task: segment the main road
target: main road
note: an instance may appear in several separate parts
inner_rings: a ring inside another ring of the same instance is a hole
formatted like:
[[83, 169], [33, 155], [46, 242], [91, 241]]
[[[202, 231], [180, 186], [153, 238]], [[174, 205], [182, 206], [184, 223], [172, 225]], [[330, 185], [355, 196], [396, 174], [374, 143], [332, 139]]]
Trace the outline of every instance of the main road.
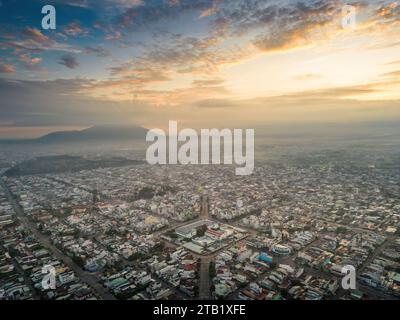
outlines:
[[210, 263], [213, 259], [213, 257], [207, 256], [203, 256], [205, 257], [201, 257], [200, 263], [199, 278], [199, 299], [202, 300], [210, 300], [211, 298], [210, 285]]
[[85, 271], [80, 267], [69, 257], [52, 244], [48, 237], [39, 232], [35, 225], [24, 213], [22, 208], [4, 182], [2, 178], [0, 178], [0, 184], [4, 191], [18, 218], [23, 225], [31, 231], [39, 242], [46, 248], [51, 251], [56, 258], [62, 261], [72, 270], [77, 274], [80, 279], [94, 289], [101, 298], [105, 300], [116, 300], [116, 298], [111, 294], [99, 283], [99, 279], [91, 273]]

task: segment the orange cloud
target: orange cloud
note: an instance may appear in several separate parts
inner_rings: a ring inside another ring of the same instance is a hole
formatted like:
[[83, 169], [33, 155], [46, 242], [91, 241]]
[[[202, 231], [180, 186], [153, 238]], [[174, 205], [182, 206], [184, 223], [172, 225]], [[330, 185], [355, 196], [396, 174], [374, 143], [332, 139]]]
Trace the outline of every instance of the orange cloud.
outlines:
[[27, 54], [22, 54], [19, 56], [21, 61], [25, 63], [30, 65], [34, 65], [42, 62], [42, 58], [36, 57], [32, 58]]
[[16, 70], [14, 66], [10, 64], [0, 64], [0, 73], [12, 74], [16, 72]]
[[88, 33], [88, 31], [82, 28], [78, 22], [72, 22], [66, 26], [63, 31], [66, 35], [74, 37], [85, 35], [89, 34]]
[[35, 28], [28, 27], [23, 30], [23, 34], [29, 38], [30, 39], [40, 43], [48, 43], [53, 42], [50, 38], [46, 36], [39, 30]]

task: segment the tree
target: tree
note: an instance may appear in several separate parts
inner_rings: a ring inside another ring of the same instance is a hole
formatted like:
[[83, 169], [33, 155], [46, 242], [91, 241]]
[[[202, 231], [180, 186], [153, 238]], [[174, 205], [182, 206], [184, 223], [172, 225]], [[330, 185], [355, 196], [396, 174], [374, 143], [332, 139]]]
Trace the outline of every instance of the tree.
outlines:
[[340, 233], [345, 233], [347, 232], [347, 228], [345, 227], [340, 227], [342, 226], [338, 227], [337, 227], [335, 231], [335, 233], [339, 234]]
[[165, 243], [164, 242], [160, 242], [156, 244], [153, 248], [153, 253], [161, 252], [163, 251], [165, 247]]
[[84, 259], [80, 256], [74, 256], [72, 259], [78, 266], [83, 267], [84, 267], [85, 263]]
[[208, 228], [206, 225], [204, 225], [200, 226], [198, 229], [197, 227], [196, 233], [197, 237], [200, 237], [204, 236], [204, 235]]

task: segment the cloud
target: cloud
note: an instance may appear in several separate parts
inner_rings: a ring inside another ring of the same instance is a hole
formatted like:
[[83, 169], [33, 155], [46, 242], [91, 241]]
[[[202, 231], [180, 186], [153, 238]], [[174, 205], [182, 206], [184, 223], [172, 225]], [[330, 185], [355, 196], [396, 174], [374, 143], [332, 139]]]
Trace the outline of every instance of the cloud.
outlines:
[[250, 99], [219, 98], [210, 98], [194, 101], [192, 105], [200, 111], [196, 113], [199, 119], [208, 114], [210, 120], [214, 116], [220, 116], [224, 118], [224, 124], [228, 123], [232, 126], [244, 127], [255, 126], [265, 127], [270, 124], [278, 125], [282, 123], [318, 123], [322, 125], [330, 122], [347, 123], [369, 121], [383, 121], [400, 120], [399, 100], [382, 100], [378, 99], [360, 100], [353, 98], [374, 93], [379, 93], [380, 89], [375, 87], [375, 83], [362, 86], [336, 87], [298, 92], [283, 95], [258, 97]]
[[105, 40], [111, 41], [114, 40], [122, 40], [123, 34], [122, 36], [122, 32], [116, 29], [112, 24], [96, 21], [94, 24], [94, 28], [98, 30], [101, 30], [104, 34], [105, 32]]
[[21, 34], [16, 37], [9, 37], [5, 38], [5, 41], [0, 41], [0, 49], [5, 50], [12, 49], [15, 53], [19, 54], [24, 53], [38, 53], [51, 50], [57, 51], [76, 52], [80, 51], [76, 49], [67, 44], [61, 44], [45, 35], [39, 30], [31, 27], [27, 27], [22, 30]]
[[145, 82], [154, 82], [165, 81], [170, 80], [167, 70], [157, 65], [153, 65], [144, 61], [138, 64], [136, 60], [132, 60], [119, 66], [113, 67], [111, 69], [111, 76], [117, 76], [123, 79], [132, 80], [138, 80], [140, 83]]
[[16, 70], [14, 66], [10, 64], [0, 64], [0, 73], [12, 74], [16, 72]]
[[50, 39], [50, 38], [46, 36], [39, 30], [35, 28], [27, 27], [23, 30], [23, 34], [30, 39], [34, 41], [39, 43], [46, 44], [53, 43], [54, 41]]
[[169, 1], [153, 2], [149, 2], [144, 5], [127, 9], [118, 19], [119, 24], [124, 28], [138, 28], [167, 19], [172, 19], [188, 12], [195, 11], [203, 12], [203, 11], [208, 9], [214, 4], [214, 0], [180, 0], [178, 1]]
[[192, 83], [194, 86], [201, 87], [213, 86], [220, 85], [224, 83], [224, 80], [222, 79], [204, 79], [200, 80], [194, 80]]
[[337, 105], [346, 100], [353, 101], [358, 101], [353, 97], [359, 97], [361, 96], [379, 92], [383, 89], [379, 88], [383, 86], [387, 83], [372, 83], [361, 85], [337, 87], [333, 87], [295, 92], [280, 95], [272, 96], [259, 97], [245, 100], [241, 99], [207, 99], [195, 102], [197, 107], [206, 108], [240, 108], [244, 106], [256, 106], [260, 107], [263, 105], [266, 107], [276, 106], [283, 107], [288, 106], [302, 108], [309, 104], [319, 105], [322, 109], [325, 104], [330, 104]]
[[179, 5], [180, 1], [181, 0], [168, 0], [168, 5], [172, 6], [176, 6]]
[[113, 0], [114, 4], [124, 8], [130, 8], [144, 5], [144, 1], [140, 0]]
[[[371, 86], [327, 88], [319, 90], [313, 90], [272, 97], [260, 97], [252, 99], [234, 99], [229, 91], [221, 85], [209, 83], [208, 86], [194, 86], [189, 88], [166, 91], [132, 89], [130, 100], [120, 101], [94, 98], [88, 94], [87, 89], [95, 88], [100, 82], [89, 79], [61, 79], [50, 81], [29, 81], [0, 79], [0, 95], [2, 99], [0, 106], [0, 121], [6, 123], [15, 123], [15, 126], [81, 126], [106, 123], [134, 123], [147, 126], [164, 125], [171, 119], [177, 119], [182, 125], [210, 127], [223, 125], [227, 127], [247, 127], [272, 123], [299, 122], [317, 122], [346, 121], [389, 120], [400, 119], [399, 100], [387, 101], [374, 100], [368, 101], [357, 100], [350, 98], [355, 94], [367, 94], [376, 90]], [[106, 90], [111, 83], [100, 83], [99, 92]], [[118, 90], [118, 84], [111, 89]]]
[[344, 98], [379, 92], [379, 90], [376, 83], [371, 83], [369, 84], [352, 86], [342, 87], [334, 87], [319, 89], [305, 91], [296, 93], [292, 93], [280, 96], [278, 97], [283, 99], [304, 100], [332, 99], [338, 99]]
[[[281, 1], [233, 0], [228, 3], [224, 1], [218, 2], [215, 16], [212, 21], [215, 35], [223, 39], [237, 39], [241, 37], [248, 39], [262, 52], [275, 52], [291, 50], [321, 43], [346, 32], [341, 25], [343, 1], [337, 0]], [[400, 6], [393, 3], [383, 5], [366, 2], [356, 1], [350, 4], [355, 6], [358, 13], [356, 30], [352, 30], [353, 35], [370, 34], [377, 34], [387, 30], [396, 33], [394, 28], [400, 20]]]
[[389, 77], [396, 78], [400, 78], [400, 70], [395, 70], [397, 71], [393, 71], [383, 74], [383, 77]]
[[89, 2], [92, 0], [57, 0], [52, 2], [56, 2], [55, 4], [65, 5], [74, 7], [85, 8], [89, 8]]
[[19, 53], [23, 52], [30, 53], [40, 53], [44, 51], [60, 51], [77, 53], [81, 52], [79, 50], [74, 48], [67, 44], [61, 44], [56, 42], [46, 43], [39, 43], [35, 41], [31, 40], [17, 40], [11, 41], [0, 42], [0, 49], [4, 50], [13, 49], [15, 53]]
[[[145, 46], [143, 54], [130, 60], [131, 65], [147, 66], [180, 74], [211, 74], [217, 72], [221, 66], [238, 62], [252, 56], [253, 52], [253, 47], [241, 46], [234, 44], [224, 48], [218, 48], [219, 40], [214, 37], [199, 38], [193, 37], [186, 37], [179, 35], [164, 33], [157, 36], [154, 44]], [[162, 37], [163, 42], [157, 41], [158, 37]]]
[[394, 60], [396, 61], [392, 61], [386, 64], [387, 65], [393, 65], [400, 64], [400, 60]]
[[59, 63], [59, 64], [63, 65], [68, 68], [73, 69], [74, 69], [79, 66], [79, 63], [75, 57], [71, 55], [64, 55], [60, 58]]
[[33, 65], [35, 65], [42, 62], [42, 58], [38, 57], [33, 57], [33, 58], [26, 54], [22, 54], [19, 56], [20, 60], [26, 64]]
[[208, 97], [225, 97], [232, 94], [223, 84], [223, 81], [219, 79], [206, 79], [193, 81], [192, 86], [184, 88], [168, 89], [170, 90], [154, 89], [152, 85], [158, 82], [166, 81], [166, 75], [155, 73], [154, 75], [148, 70], [142, 70], [143, 74], [119, 79], [112, 79], [105, 81], [98, 81], [94, 82], [82, 89], [82, 93], [87, 95], [105, 100], [114, 101], [130, 101], [133, 99], [137, 102], [142, 102], [148, 104], [149, 106], [166, 107], [190, 106], [194, 101], [206, 99]]
[[105, 38], [107, 40], [121, 40], [122, 38], [122, 33], [118, 31], [113, 31], [109, 33], [108, 33]]
[[199, 17], [202, 18], [208, 17], [216, 14], [218, 10], [217, 7], [213, 6], [214, 7], [211, 7], [202, 11]]
[[[135, 59], [138, 63], [154, 63], [182, 74], [190, 73], [195, 74], [209, 74], [217, 72], [222, 65], [238, 63], [255, 56], [261, 51], [265, 52], [286, 50], [307, 45], [313, 42], [315, 30], [331, 27], [335, 24], [334, 18], [341, 13], [341, 6], [339, 1], [325, 1], [315, 0], [308, 2], [292, 2], [273, 1], [269, 2], [253, 0], [235, 0], [229, 1], [201, 0], [199, 1], [176, 1], [172, 3], [164, 1], [155, 6], [154, 2], [147, 2], [140, 6], [127, 9], [119, 18], [119, 26], [114, 25], [113, 28], [119, 28], [124, 32], [128, 27], [136, 31], [145, 25], [151, 26], [162, 20], [171, 22], [177, 17], [189, 12], [199, 12], [199, 17], [209, 19], [212, 28], [207, 37], [199, 37], [168, 35], [168, 32], [161, 32], [153, 40], [153, 45], [145, 44], [144, 53]], [[114, 33], [109, 33], [108, 38], [112, 39]], [[119, 32], [118, 39], [122, 36]], [[333, 28], [338, 28], [339, 24]]]
[[32, 57], [28, 54], [22, 54], [20, 55], [19, 56], [19, 61], [20, 61], [26, 70], [33, 71], [43, 73], [47, 73], [48, 70], [47, 69], [40, 66], [41, 61], [42, 63], [42, 58], [38, 57]]
[[381, 5], [377, 10], [377, 15], [380, 19], [381, 18], [380, 22], [391, 22], [400, 20], [400, 5], [396, 2], [389, 2], [391, 3]]
[[144, 112], [152, 114], [147, 105], [138, 103], [134, 104], [130, 101], [126, 103], [120, 103], [113, 101], [95, 99], [82, 93], [83, 88], [90, 86], [97, 81], [89, 79], [61, 79], [45, 81], [13, 80], [0, 78], [0, 94], [2, 101], [0, 105], [0, 122], [11, 122], [17, 126], [90, 126], [94, 124], [117, 123], [134, 123], [135, 117]]
[[170, 75], [167, 70], [158, 69], [153, 66], [137, 65], [127, 63], [117, 67], [113, 67], [111, 70], [111, 78], [107, 80], [100, 80], [94, 82], [82, 89], [82, 93], [92, 97], [100, 98], [106, 100], [114, 100], [116, 101], [131, 100], [134, 94], [139, 91], [144, 92], [146, 86], [150, 86], [156, 84], [165, 82], [171, 80]]
[[87, 29], [82, 28], [79, 22], [71, 22], [63, 29], [63, 33], [68, 36], [75, 37], [88, 35], [89, 33]]
[[85, 53], [94, 55], [98, 57], [106, 57], [110, 56], [110, 52], [104, 48], [100, 46], [86, 46], [84, 49]]
[[[328, 27], [338, 28], [339, 25], [334, 26], [335, 22], [335, 16], [341, 15], [341, 7], [337, 1], [312, 1], [310, 2], [298, 2], [285, 6], [280, 6], [276, 4], [269, 5], [260, 5], [260, 3], [252, 2], [252, 10], [240, 10], [230, 16], [232, 27], [234, 32], [239, 34], [248, 31], [255, 30], [258, 34], [253, 42], [261, 51], [276, 51], [287, 50], [312, 43], [316, 30], [321, 30]], [[236, 17], [237, 21], [232, 21], [232, 17]]]

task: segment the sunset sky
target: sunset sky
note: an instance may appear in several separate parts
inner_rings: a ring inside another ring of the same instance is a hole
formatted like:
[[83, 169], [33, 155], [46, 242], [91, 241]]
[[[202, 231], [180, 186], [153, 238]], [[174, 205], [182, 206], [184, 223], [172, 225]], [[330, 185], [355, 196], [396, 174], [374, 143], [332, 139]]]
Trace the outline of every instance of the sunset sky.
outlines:
[[[0, 0], [0, 139], [38, 136], [51, 131], [87, 127], [98, 124], [135, 124], [150, 128], [167, 126], [169, 120], [177, 120], [181, 126], [200, 128], [223, 127], [258, 127], [270, 124], [307, 124], [400, 121], [400, 4], [392, 1], [328, 1], [320, 0], [300, 1], [270, 0], [41, 0]], [[55, 5], [57, 12], [57, 30], [43, 30], [41, 26], [41, 7], [46, 4]], [[356, 28], [342, 28], [342, 8], [346, 3], [356, 7]]]

